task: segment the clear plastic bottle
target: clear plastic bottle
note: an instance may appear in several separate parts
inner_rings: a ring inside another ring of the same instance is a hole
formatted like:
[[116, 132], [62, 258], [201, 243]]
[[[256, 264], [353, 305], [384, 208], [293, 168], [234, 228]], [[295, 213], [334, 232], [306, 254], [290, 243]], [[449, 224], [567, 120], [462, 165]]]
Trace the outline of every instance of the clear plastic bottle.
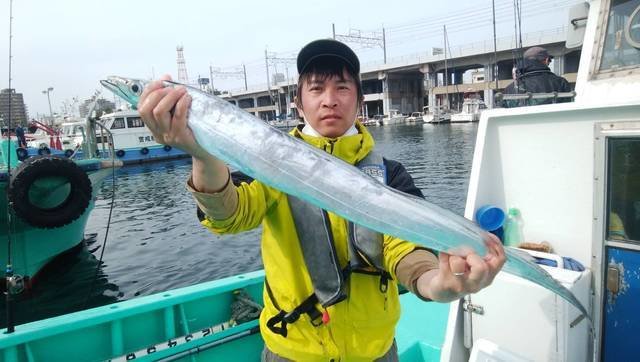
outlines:
[[515, 208], [509, 208], [508, 213], [507, 219], [504, 225], [504, 245], [508, 246], [517, 247], [520, 243], [524, 241], [522, 229], [523, 229], [523, 223], [519, 209]]

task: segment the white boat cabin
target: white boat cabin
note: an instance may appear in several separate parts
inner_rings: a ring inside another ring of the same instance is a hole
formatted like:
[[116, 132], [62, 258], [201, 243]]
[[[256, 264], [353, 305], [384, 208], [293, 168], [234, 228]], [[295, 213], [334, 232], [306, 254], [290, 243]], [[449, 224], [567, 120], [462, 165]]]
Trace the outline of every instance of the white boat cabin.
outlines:
[[[134, 110], [125, 110], [103, 115], [100, 117], [100, 121], [113, 136], [114, 140], [114, 146], [116, 150], [160, 146], [155, 140], [149, 129], [144, 124], [138, 112]], [[98, 136], [98, 140], [101, 140], [99, 127], [96, 131]]]

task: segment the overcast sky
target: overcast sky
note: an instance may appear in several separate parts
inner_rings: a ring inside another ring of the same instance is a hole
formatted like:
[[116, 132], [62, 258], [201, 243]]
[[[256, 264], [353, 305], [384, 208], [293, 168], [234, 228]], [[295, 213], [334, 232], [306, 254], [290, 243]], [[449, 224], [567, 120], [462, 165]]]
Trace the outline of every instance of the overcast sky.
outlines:
[[[48, 87], [54, 88], [50, 95], [54, 112], [60, 112], [64, 101], [71, 102], [72, 98], [87, 99], [99, 87], [98, 80], [111, 74], [142, 78], [168, 73], [177, 78], [176, 45], [183, 44], [189, 78], [194, 81], [199, 75], [208, 77], [210, 65], [232, 71], [246, 63], [249, 84], [266, 83], [264, 56], [265, 48], [281, 57], [293, 57], [303, 45], [314, 39], [331, 37], [334, 22], [337, 34], [347, 34], [352, 28], [367, 32], [380, 31], [384, 24], [387, 41], [387, 57], [392, 58], [425, 51], [443, 44], [442, 25], [447, 25], [450, 45], [455, 46], [492, 38], [491, 13], [491, 0], [473, 0], [435, 1], [431, 0], [303, 1], [222, 1], [116, 0], [104, 1], [80, 0], [13, 0], [13, 68], [12, 87], [23, 94], [31, 117], [49, 112], [46, 95], [41, 92]], [[560, 27], [566, 23], [568, 6], [579, 0], [522, 0], [522, 29], [524, 33]], [[8, 88], [9, 0], [0, 0], [0, 88]], [[498, 23], [498, 37], [514, 36], [513, 0], [495, 0]], [[382, 50], [378, 48], [365, 48], [357, 44], [350, 44], [360, 56], [362, 63], [382, 60]], [[243, 79], [216, 79], [213, 84], [220, 89], [237, 89], [243, 86]], [[295, 75], [295, 64], [289, 66], [290, 77]], [[284, 65], [280, 65], [278, 71], [284, 73]], [[113, 99], [111, 94], [104, 93], [108, 99]]]

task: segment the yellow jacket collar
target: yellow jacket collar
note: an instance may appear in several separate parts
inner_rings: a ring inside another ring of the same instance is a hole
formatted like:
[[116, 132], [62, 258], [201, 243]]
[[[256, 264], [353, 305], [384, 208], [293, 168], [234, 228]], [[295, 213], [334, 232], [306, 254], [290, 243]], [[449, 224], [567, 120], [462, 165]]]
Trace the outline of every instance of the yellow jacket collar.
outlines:
[[375, 143], [372, 136], [365, 127], [357, 120], [355, 124], [358, 134], [347, 136], [343, 136], [335, 138], [317, 137], [303, 134], [298, 126], [289, 133], [292, 135], [303, 140], [308, 143], [329, 153], [351, 164], [353, 164], [365, 158], [368, 153], [372, 150]]

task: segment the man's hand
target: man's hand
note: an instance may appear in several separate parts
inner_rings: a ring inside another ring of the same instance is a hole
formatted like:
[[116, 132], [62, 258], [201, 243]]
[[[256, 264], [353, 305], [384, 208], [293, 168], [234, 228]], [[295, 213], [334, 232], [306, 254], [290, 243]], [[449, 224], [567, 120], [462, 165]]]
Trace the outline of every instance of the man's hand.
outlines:
[[140, 97], [138, 105], [138, 110], [142, 119], [151, 132], [158, 143], [174, 146], [198, 158], [206, 158], [207, 154], [196, 142], [192, 132], [187, 125], [187, 117], [191, 99], [184, 87], [163, 87], [163, 80], [171, 80], [170, 76], [164, 74], [160, 79], [149, 84], [144, 90]]
[[196, 191], [211, 193], [220, 191], [227, 183], [229, 179], [229, 172], [225, 164], [205, 151], [196, 141], [191, 129], [187, 125], [187, 119], [189, 108], [191, 104], [191, 98], [184, 87], [164, 87], [163, 80], [171, 80], [170, 76], [164, 75], [160, 79], [149, 84], [144, 90], [139, 99], [138, 110], [142, 119], [151, 132], [158, 143], [174, 146], [191, 155], [193, 160], [192, 181]]
[[448, 302], [458, 299], [467, 294], [474, 293], [491, 284], [491, 283], [506, 261], [503, 246], [495, 235], [487, 233], [485, 237], [485, 243], [487, 247], [487, 253], [484, 257], [471, 253], [463, 257], [441, 252], [439, 254], [439, 268], [428, 271], [418, 278], [417, 291], [424, 297], [441, 302]]

